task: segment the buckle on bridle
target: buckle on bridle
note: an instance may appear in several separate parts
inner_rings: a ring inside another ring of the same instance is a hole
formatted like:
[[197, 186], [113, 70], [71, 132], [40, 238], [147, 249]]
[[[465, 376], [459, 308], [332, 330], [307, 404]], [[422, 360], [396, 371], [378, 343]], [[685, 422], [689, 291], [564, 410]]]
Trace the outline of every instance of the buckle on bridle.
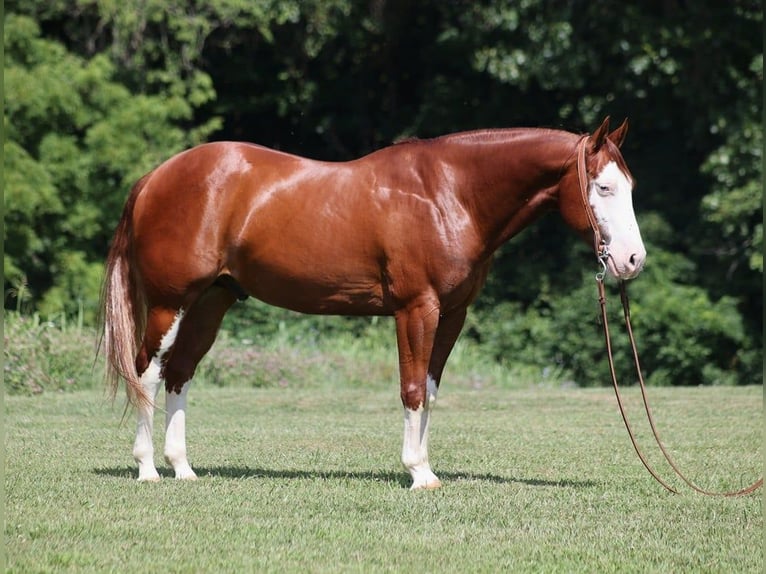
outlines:
[[602, 267], [602, 269], [594, 276], [598, 282], [603, 282], [607, 272], [607, 261], [610, 256], [608, 245], [602, 242], [599, 247], [597, 258]]

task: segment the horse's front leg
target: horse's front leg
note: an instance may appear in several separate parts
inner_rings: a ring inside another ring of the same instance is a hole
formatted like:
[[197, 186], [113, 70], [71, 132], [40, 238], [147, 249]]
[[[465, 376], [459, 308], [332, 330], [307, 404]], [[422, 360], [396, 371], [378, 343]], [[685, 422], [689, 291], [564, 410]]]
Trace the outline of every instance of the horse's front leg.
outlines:
[[[411, 490], [426, 489], [433, 489], [441, 487], [441, 482], [431, 469], [428, 452], [428, 441], [431, 407], [436, 398], [437, 386], [429, 375], [426, 379], [425, 399], [418, 402], [419, 406], [413, 409], [411, 402], [405, 402], [404, 413], [404, 435], [402, 453], [402, 463], [409, 472], [413, 480]], [[410, 389], [410, 398], [414, 393]]]
[[428, 367], [439, 320], [439, 306], [437, 300], [426, 298], [395, 314], [396, 322], [400, 369], [401, 398], [404, 409], [404, 433], [402, 453], [402, 463], [413, 478], [411, 489], [431, 489], [440, 487], [441, 483], [431, 469], [428, 456], [428, 435], [431, 403], [435, 400], [437, 387], [433, 378], [428, 376]]

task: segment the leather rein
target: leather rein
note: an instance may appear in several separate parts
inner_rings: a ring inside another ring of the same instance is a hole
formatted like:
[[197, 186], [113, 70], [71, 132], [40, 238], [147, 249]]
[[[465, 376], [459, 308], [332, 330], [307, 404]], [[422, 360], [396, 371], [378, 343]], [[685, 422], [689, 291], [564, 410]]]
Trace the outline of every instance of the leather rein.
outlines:
[[[678, 494], [677, 490], [661, 478], [648, 462], [640, 448], [626, 414], [615, 371], [607, 315], [604, 283], [607, 267], [607, 261], [610, 256], [608, 246], [602, 239], [599, 226], [588, 197], [588, 182], [585, 159], [586, 148], [591, 137], [584, 135], [577, 144], [577, 170], [579, 186], [585, 210], [594, 235], [594, 249], [602, 269], [596, 276], [604, 335], [610, 372], [615, 395], [623, 421], [635, 451], [644, 466], [654, 479], [670, 492]], [[647, 399], [646, 386], [644, 382], [630, 319], [630, 310], [628, 297], [624, 281], [620, 280], [619, 285], [624, 318], [631, 345], [634, 362], [639, 381], [644, 409], [654, 437], [665, 459], [676, 474], [693, 490], [703, 495], [733, 497], [751, 493], [763, 486], [763, 477], [746, 487], [736, 491], [714, 492], [701, 488], [682, 473], [661, 440]]]

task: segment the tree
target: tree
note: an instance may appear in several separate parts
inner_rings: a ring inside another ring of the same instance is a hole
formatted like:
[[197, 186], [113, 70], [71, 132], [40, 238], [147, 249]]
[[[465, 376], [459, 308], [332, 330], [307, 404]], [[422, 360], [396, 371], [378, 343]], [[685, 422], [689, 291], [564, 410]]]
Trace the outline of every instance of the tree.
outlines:
[[[463, 129], [531, 125], [587, 131], [609, 113], [616, 121], [629, 116], [632, 126], [623, 152], [639, 183], [634, 202], [649, 250], [648, 270], [636, 287], [688, 306], [677, 315], [689, 328], [707, 302], [721, 320], [706, 322], [703, 354], [718, 370], [705, 380], [728, 379], [727, 368], [743, 381], [762, 380], [762, 206], [761, 195], [762, 11], [752, 2], [693, 2], [653, 0], [639, 4], [605, 0], [599, 2], [383, 0], [214, 0], [200, 3], [175, 0], [31, 0], [6, 4], [6, 196], [7, 278], [27, 278], [38, 310], [71, 310], [82, 293], [92, 293], [107, 243], [128, 188], [138, 176], [178, 150], [204, 139], [242, 139], [325, 160], [351, 159], [405, 136], [427, 137]], [[478, 315], [508, 303], [530, 328], [527, 344], [542, 350], [546, 321], [555, 331], [569, 325], [558, 304], [582, 287], [582, 268], [591, 260], [587, 249], [552, 217], [529, 229], [502, 249], [477, 307]], [[486, 320], [473, 325], [473, 336], [486, 342], [499, 327]], [[671, 315], [657, 320], [656, 342], [671, 324]]]
[[69, 52], [61, 43], [42, 37], [39, 26], [31, 18], [10, 13], [5, 20], [5, 249], [4, 267], [6, 286], [28, 282], [28, 293], [43, 314], [74, 313], [84, 305], [92, 318], [96, 306], [103, 257], [129, 187], [144, 173], [171, 154], [204, 138], [217, 124], [210, 122], [187, 132], [182, 126], [192, 118], [192, 107], [182, 98], [135, 94], [114, 79], [118, 75], [115, 65], [102, 54], [86, 59]]

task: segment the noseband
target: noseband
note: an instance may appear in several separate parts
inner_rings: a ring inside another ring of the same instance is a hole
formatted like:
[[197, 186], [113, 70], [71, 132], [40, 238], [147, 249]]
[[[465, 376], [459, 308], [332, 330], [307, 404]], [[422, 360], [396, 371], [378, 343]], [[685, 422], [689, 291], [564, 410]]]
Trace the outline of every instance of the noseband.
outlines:
[[[586, 146], [591, 136], [586, 135], [581, 137], [577, 145], [577, 175], [584, 209], [594, 236], [594, 251], [602, 268], [596, 275], [603, 328], [610, 372], [614, 391], [623, 421], [635, 451], [644, 466], [654, 479], [670, 492], [678, 494], [677, 490], [664, 481], [651, 466], [639, 447], [633, 431], [626, 414], [619, 388], [615, 370], [608, 324], [604, 283], [607, 267], [607, 261], [610, 256], [608, 246], [603, 241], [597, 221], [588, 197], [588, 181], [585, 160]], [[644, 407], [654, 438], [664, 457], [673, 470], [690, 488], [699, 493], [710, 496], [724, 496], [729, 497], [745, 495], [753, 492], [763, 485], [763, 476], [747, 487], [736, 491], [716, 492], [705, 490], [694, 483], [681, 472], [660, 438], [647, 398], [646, 387], [644, 382], [630, 319], [630, 311], [625, 282], [620, 280], [619, 285], [624, 318], [632, 349], [634, 363], [638, 377]]]

